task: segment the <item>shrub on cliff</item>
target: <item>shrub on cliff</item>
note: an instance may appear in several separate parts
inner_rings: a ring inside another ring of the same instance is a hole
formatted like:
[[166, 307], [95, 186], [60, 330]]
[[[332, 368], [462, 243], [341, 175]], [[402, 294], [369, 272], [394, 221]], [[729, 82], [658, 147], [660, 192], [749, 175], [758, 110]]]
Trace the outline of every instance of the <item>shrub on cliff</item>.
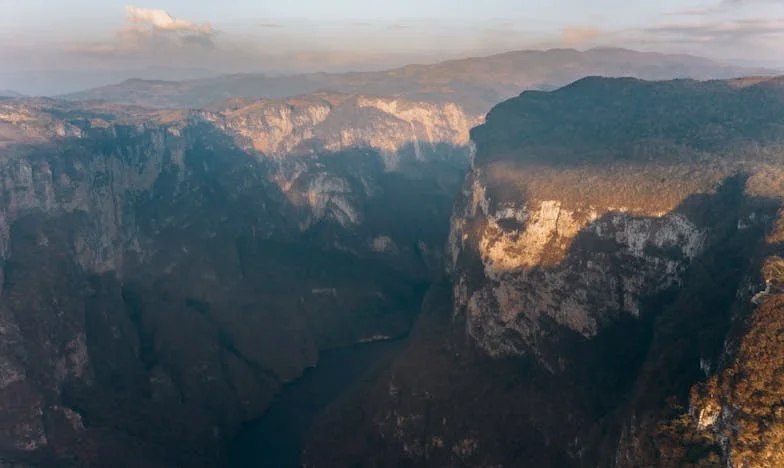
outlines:
[[775, 286], [779, 286], [784, 285], [784, 259], [777, 256], [773, 256], [766, 259], [762, 269], [762, 273], [765, 280], [770, 282]]

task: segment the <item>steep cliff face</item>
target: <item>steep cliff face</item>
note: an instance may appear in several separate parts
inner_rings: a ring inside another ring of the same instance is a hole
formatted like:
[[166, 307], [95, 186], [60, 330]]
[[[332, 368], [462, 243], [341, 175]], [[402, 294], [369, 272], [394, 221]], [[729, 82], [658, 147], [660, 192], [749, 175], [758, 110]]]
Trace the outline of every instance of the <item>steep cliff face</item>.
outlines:
[[[467, 162], [466, 150], [457, 146], [466, 127], [442, 127], [435, 121], [432, 151], [407, 157], [403, 142], [417, 134], [397, 135], [390, 141], [349, 140], [335, 147], [314, 141], [308, 154], [285, 154], [294, 135], [314, 134], [331, 142], [355, 122], [322, 120], [333, 127], [314, 130], [310, 121], [248, 117], [241, 125], [234, 115], [205, 111], [157, 111], [104, 104], [79, 106], [50, 100], [13, 100], [0, 103], [0, 181], [0, 256], [3, 260], [0, 305], [0, 461], [65, 466], [204, 466], [222, 463], [224, 442], [234, 434], [242, 421], [260, 415], [281, 386], [317, 362], [319, 349], [407, 333], [425, 287], [441, 259], [436, 246], [446, 235], [451, 201]], [[409, 104], [401, 113], [409, 130], [439, 112]], [[297, 108], [298, 103], [275, 103], [272, 110], [257, 102], [263, 116]], [[269, 155], [246, 147], [249, 138], [278, 148]], [[401, 219], [442, 219], [440, 227], [400, 223]], [[400, 164], [390, 171], [381, 152], [399, 154]], [[369, 126], [402, 121], [385, 113]], [[418, 199], [395, 208], [396, 199]], [[309, 137], [300, 137], [295, 145], [308, 143]]]
[[[243, 241], [260, 246], [289, 231], [283, 196], [267, 181], [260, 166], [204, 128], [194, 127], [178, 138], [160, 127], [142, 129], [114, 126], [104, 130], [82, 132], [80, 139], [66, 139], [42, 146], [7, 148], [3, 171], [3, 298], [4, 361], [3, 398], [4, 456], [47, 463], [109, 463], [117, 454], [133, 464], [141, 460], [166, 460], [165, 452], [154, 450], [177, 425], [187, 426], [171, 442], [191, 462], [219, 458], [220, 437], [271, 397], [277, 386], [316, 361], [317, 345], [306, 329], [305, 318], [286, 314], [261, 328], [270, 340], [290, 332], [300, 336], [299, 352], [281, 361], [253, 344], [258, 337], [245, 331], [248, 323], [264, 316], [244, 318], [242, 309], [265, 303], [263, 293], [252, 292], [255, 283], [242, 273], [240, 250]], [[206, 137], [222, 156], [203, 149]]]
[[[308, 214], [301, 222], [301, 229], [317, 232], [326, 240], [344, 250], [369, 252], [378, 256], [386, 256], [410, 271], [416, 263], [424, 261], [431, 268], [440, 263], [448, 216], [445, 209], [450, 206], [468, 164], [468, 130], [479, 122], [453, 103], [433, 104], [395, 99], [327, 93], [319, 93], [280, 101], [235, 99], [213, 107], [204, 117], [231, 135], [246, 149], [259, 152], [274, 162], [276, 182], [292, 204], [305, 210]], [[409, 223], [418, 223], [419, 235], [408, 228]], [[332, 221], [328, 230], [322, 229], [325, 221]]]
[[[720, 465], [736, 467], [777, 466], [782, 463], [781, 415], [779, 409], [782, 399], [780, 383], [782, 346], [779, 337], [781, 333], [782, 281], [782, 213], [779, 212], [772, 228], [762, 243], [752, 252], [750, 266], [730, 310], [731, 318], [725, 325], [729, 330], [722, 349], [713, 356], [702, 356], [702, 367], [706, 378], [692, 387], [687, 401], [683, 399], [673, 406], [657, 421], [656, 442], [659, 458], [669, 465], [675, 465], [686, 460], [694, 466], [715, 466]], [[627, 430], [620, 446], [620, 457], [625, 458], [652, 450], [644, 444], [630, 442]], [[649, 420], [638, 425], [651, 424]]]
[[[478, 169], [469, 179], [471, 201], [454, 217], [450, 237], [450, 255], [455, 276], [455, 314], [466, 314], [469, 335], [490, 355], [520, 355], [538, 351], [542, 346], [538, 339], [547, 339], [546, 323], [556, 324], [589, 339], [597, 336], [602, 328], [624, 313], [639, 318], [644, 298], [680, 284], [689, 262], [702, 253], [710, 242], [709, 228], [699, 226], [680, 211], [652, 211], [658, 208], [642, 205], [603, 207], [589, 198], [574, 207], [559, 199], [543, 200], [530, 193], [525, 201], [491, 199], [485, 186], [499, 182], [486, 179]], [[469, 261], [462, 261], [461, 257], [472, 256], [482, 264], [482, 279], [477, 282], [477, 273]], [[608, 184], [610, 180], [593, 174], [591, 184]]]
[[[333, 408], [314, 429], [307, 460], [312, 466], [337, 466], [374, 455], [383, 464], [468, 464], [472, 466], [518, 466], [536, 460], [536, 466], [682, 466], [694, 453], [689, 450], [667, 452], [661, 440], [679, 405], [688, 406], [689, 388], [715, 370], [734, 320], [748, 312], [752, 296], [765, 287], [759, 276], [760, 248], [776, 217], [784, 188], [781, 158], [784, 93], [776, 80], [757, 83], [684, 81], [649, 83], [634, 80], [589, 78], [552, 93], [529, 92], [497, 106], [471, 134], [477, 150], [452, 218], [448, 246], [449, 285], [425, 308], [418, 332], [423, 336], [367, 392]], [[733, 460], [732, 449], [725, 443], [715, 460]], [[345, 418], [353, 429], [325, 434], [326, 426], [339, 427]], [[703, 447], [697, 437], [678, 441], [683, 447]], [[774, 453], [776, 441], [765, 448]]]
[[329, 93], [321, 93], [276, 101], [235, 99], [223, 104], [213, 106], [220, 114], [207, 116], [220, 127], [248, 139], [256, 149], [270, 156], [287, 156], [327, 151], [336, 152], [351, 148], [373, 148], [390, 155], [410, 145], [420, 161], [424, 156], [423, 151], [433, 152], [436, 144], [450, 144], [454, 146], [465, 146], [468, 142], [469, 130], [478, 123], [478, 118], [467, 115], [458, 105], [450, 103], [437, 104], [396, 99]]
[[[727, 243], [728, 229], [755, 232], [772, 222], [776, 201], [780, 194], [781, 171], [769, 158], [778, 159], [781, 133], [765, 119], [780, 120], [784, 115], [780, 107], [755, 115], [749, 110], [709, 129], [690, 128], [687, 118], [706, 119], [729, 109], [709, 101], [719, 95], [731, 102], [746, 98], [743, 107], [764, 98], [752, 90], [738, 91], [724, 83], [667, 83], [645, 84], [631, 80], [602, 80], [589, 78], [549, 95], [524, 93], [518, 100], [501, 104], [475, 132], [479, 155], [453, 219], [449, 247], [454, 278], [455, 313], [466, 317], [469, 336], [489, 355], [537, 354], [551, 370], [564, 370], [548, 360], [552, 325], [590, 340], [623, 317], [643, 318], [647, 301], [672, 289], [682, 289], [690, 265], [720, 243]], [[674, 118], [677, 122], [657, 121], [652, 117], [678, 111], [677, 97], [681, 93], [691, 99], [695, 107]], [[737, 147], [741, 122], [760, 136], [754, 148]], [[626, 92], [632, 96], [620, 103], [601, 105], [601, 100]], [[782, 99], [778, 88], [764, 99]], [[563, 367], [565, 355], [553, 356]], [[594, 116], [592, 121], [583, 115], [589, 108]], [[542, 128], [551, 121], [556, 128]]]
[[[784, 461], [784, 441], [782, 437], [782, 417], [780, 408], [782, 397], [780, 391], [782, 348], [778, 338], [782, 331], [781, 323], [782, 303], [781, 294], [774, 294], [763, 302], [752, 314], [734, 357], [724, 369], [693, 389], [690, 411], [674, 421], [681, 426], [672, 425], [681, 431], [676, 440], [688, 450], [697, 445], [702, 450], [692, 457], [697, 462], [706, 465], [724, 458], [726, 466], [741, 467], [764, 466], [780, 466]], [[675, 453], [684, 449], [676, 445]], [[696, 438], [700, 445], [694, 443]]]

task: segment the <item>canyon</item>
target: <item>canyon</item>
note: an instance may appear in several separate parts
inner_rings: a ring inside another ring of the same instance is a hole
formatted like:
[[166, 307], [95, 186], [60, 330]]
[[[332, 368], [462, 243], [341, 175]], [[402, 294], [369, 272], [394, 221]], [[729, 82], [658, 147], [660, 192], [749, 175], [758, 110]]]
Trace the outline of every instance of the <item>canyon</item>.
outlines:
[[780, 366], [777, 311], [780, 307], [781, 217], [784, 92], [781, 79], [648, 82], [631, 79], [586, 78], [551, 93], [528, 91], [495, 107], [471, 135], [477, 151], [452, 216], [445, 275], [425, 300], [410, 346], [373, 382], [360, 387], [327, 410], [313, 426], [305, 454], [306, 466], [579, 466], [778, 466], [781, 446], [776, 408], [783, 396], [774, 388]]
[[[781, 78], [649, 81], [588, 77], [551, 91], [518, 91], [530, 83], [506, 83], [506, 91], [446, 94], [407, 89], [385, 94], [350, 88], [289, 96], [206, 98], [109, 96], [106, 89], [67, 99], [0, 98], [0, 255], [3, 261], [0, 301], [0, 463], [12, 466], [226, 466], [228, 446], [244, 423], [258, 418], [328, 350], [409, 336], [401, 354], [347, 391], [316, 418], [305, 441], [302, 462], [308, 466], [712, 466], [775, 466], [780, 452], [777, 382], [781, 351], [776, 333], [781, 303], [784, 85]], [[684, 73], [666, 56], [644, 55], [665, 79]]]
[[127, 459], [129, 466], [210, 465], [225, 463], [225, 446], [244, 421], [260, 416], [283, 386], [317, 363], [320, 350], [406, 335], [433, 272], [439, 268], [453, 196], [466, 172], [470, 119], [454, 106], [417, 106], [398, 100], [325, 94], [282, 102], [229, 103], [223, 111], [162, 112], [108, 104], [93, 107], [46, 99], [0, 101], [3, 162], [2, 245], [3, 265], [1, 383], [3, 460], [38, 464], [115, 466]]

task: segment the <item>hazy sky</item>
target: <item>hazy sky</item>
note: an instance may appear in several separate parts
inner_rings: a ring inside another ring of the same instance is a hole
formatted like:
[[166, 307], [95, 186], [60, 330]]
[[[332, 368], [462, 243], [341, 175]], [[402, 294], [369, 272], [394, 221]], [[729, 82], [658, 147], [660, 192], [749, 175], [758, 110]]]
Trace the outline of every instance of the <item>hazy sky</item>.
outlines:
[[20, 82], [32, 86], [35, 78], [29, 71], [60, 70], [78, 77], [88, 73], [94, 77], [133, 74], [150, 67], [187, 68], [189, 72], [154, 69], [147, 74], [197, 75], [217, 72], [333, 70], [379, 68], [415, 61], [426, 62], [453, 57], [528, 48], [617, 46], [668, 52], [685, 52], [716, 58], [784, 66], [784, 0], [383, 0], [148, 0], [136, 3], [114, 0], [0, 0], [0, 87]]

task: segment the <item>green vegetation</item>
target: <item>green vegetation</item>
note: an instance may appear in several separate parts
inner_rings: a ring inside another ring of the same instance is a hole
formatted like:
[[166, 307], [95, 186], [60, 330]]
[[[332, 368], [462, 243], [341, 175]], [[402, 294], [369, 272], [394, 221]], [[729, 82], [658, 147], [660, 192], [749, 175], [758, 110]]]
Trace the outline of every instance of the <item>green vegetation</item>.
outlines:
[[715, 467], [720, 465], [720, 449], [707, 431], [702, 431], [697, 428], [692, 418], [681, 408], [677, 408], [675, 412], [679, 414], [671, 419], [663, 422], [655, 434], [656, 444], [659, 451], [659, 466], [665, 467], [702, 468]]
[[765, 151], [771, 146], [780, 147], [784, 139], [784, 85], [770, 81], [740, 88], [723, 81], [701, 82], [686, 80], [649, 82], [628, 78], [615, 79], [590, 77], [550, 93], [528, 91], [493, 108], [482, 125], [472, 130], [472, 139], [477, 143], [478, 157], [483, 163], [502, 158], [552, 165], [597, 164], [605, 165], [609, 162], [661, 162], [699, 165], [706, 161], [722, 160], [735, 163], [781, 157], [781, 153]]
[[[730, 424], [720, 423], [711, 430], [729, 441], [729, 456], [733, 466], [784, 466], [784, 395], [781, 391], [784, 386], [784, 295], [777, 294], [754, 310], [750, 319], [748, 329], [741, 339], [736, 357], [729, 367], [692, 391], [692, 405], [698, 409], [711, 406], [724, 408], [725, 413], [732, 415]], [[777, 275], [782, 272], [782, 260], [777, 257], [764, 265], [769, 274]]]
[[770, 282], [775, 286], [779, 286], [784, 285], [784, 259], [778, 256], [773, 256], [766, 259], [762, 269], [762, 273], [765, 280]]

